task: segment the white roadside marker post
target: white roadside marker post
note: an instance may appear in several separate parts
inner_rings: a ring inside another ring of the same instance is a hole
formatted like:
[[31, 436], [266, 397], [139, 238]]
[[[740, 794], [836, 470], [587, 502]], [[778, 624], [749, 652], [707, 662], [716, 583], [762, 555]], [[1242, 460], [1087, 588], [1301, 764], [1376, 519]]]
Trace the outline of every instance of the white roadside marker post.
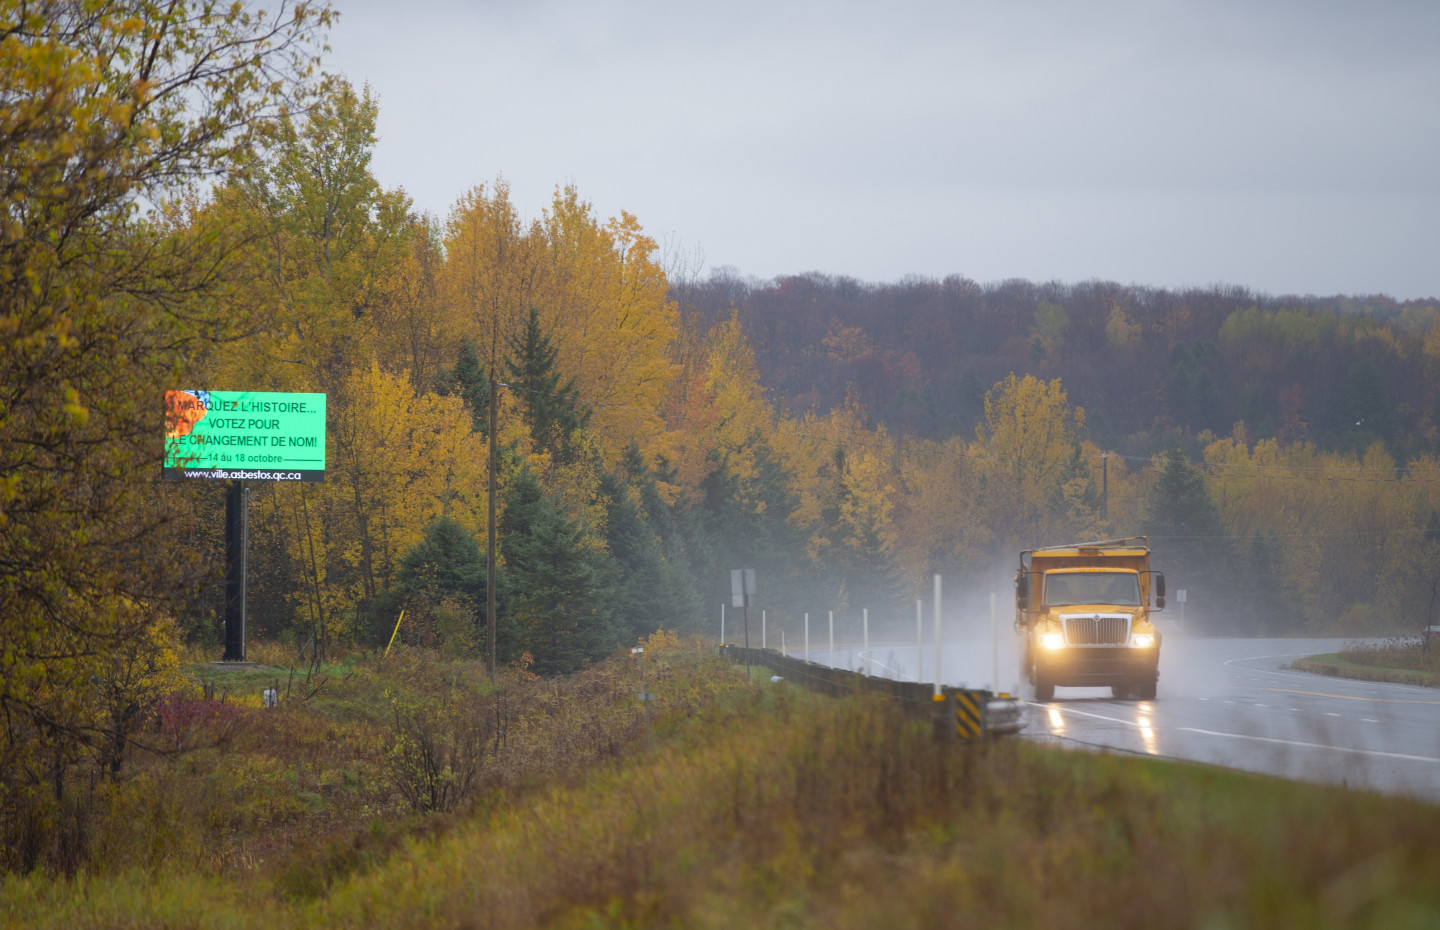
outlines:
[[868, 678], [870, 671], [868, 616], [868, 608], [864, 608], [862, 612], [863, 648], [862, 674]]
[[998, 692], [998, 635], [997, 612], [997, 595], [993, 591], [990, 596], [990, 621], [992, 664], [992, 675], [990, 689]]
[[934, 645], [935, 653], [934, 670], [934, 695], [938, 697], [941, 693], [941, 651], [940, 647], [941, 639], [942, 591], [941, 577], [938, 573], [934, 575]]

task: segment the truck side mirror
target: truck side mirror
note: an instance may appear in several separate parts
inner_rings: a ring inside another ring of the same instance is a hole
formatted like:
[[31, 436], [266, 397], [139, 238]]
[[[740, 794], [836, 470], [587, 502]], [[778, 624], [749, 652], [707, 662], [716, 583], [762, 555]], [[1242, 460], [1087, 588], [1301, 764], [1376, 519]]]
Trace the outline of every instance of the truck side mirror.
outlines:
[[1156, 609], [1164, 610], [1166, 603], [1166, 591], [1165, 578], [1163, 573], [1156, 573], [1155, 578], [1155, 603]]
[[1024, 610], [1029, 608], [1029, 578], [1028, 574], [1022, 572], [1017, 574], [1015, 582], [1016, 600], [1017, 609]]

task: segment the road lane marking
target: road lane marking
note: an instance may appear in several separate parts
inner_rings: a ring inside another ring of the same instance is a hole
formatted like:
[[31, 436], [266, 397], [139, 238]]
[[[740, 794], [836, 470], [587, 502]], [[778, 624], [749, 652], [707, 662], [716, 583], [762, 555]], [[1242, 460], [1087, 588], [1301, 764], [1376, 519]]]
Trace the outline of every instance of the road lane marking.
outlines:
[[1325, 712], [1325, 716], [1339, 717], [1343, 716], [1341, 714], [1333, 712]]
[[[1299, 741], [1242, 734], [1236, 734], [1190, 727], [1175, 727], [1176, 731], [1237, 739], [1242, 739], [1307, 748], [1323, 749], [1365, 755], [1405, 760], [1440, 764], [1440, 758], [1374, 750], [1369, 750]], [[1124, 725], [1139, 730], [1152, 729], [1141, 724], [1127, 720], [1066, 707], [1047, 705], [1052, 717], [1056, 711], [1084, 716]], [[1104, 744], [1095, 744], [1105, 748], [1118, 749]]]
[[1374, 750], [1368, 750], [1298, 741], [1241, 734], [1228, 733], [1188, 727], [1175, 728], [1184, 732], [1238, 739], [1242, 739], [1309, 748], [1323, 749], [1382, 757], [1440, 764], [1440, 758], [1422, 756]]
[[1300, 694], [1369, 702], [1433, 705], [1440, 706], [1440, 701], [1429, 701], [1367, 697], [1301, 690], [1289, 689], [1267, 688], [1266, 690], [1281, 693]]
[[1111, 722], [1115, 722], [1136, 728], [1142, 728], [1141, 724], [1127, 720], [1080, 710], [1069, 707], [1058, 708], [1052, 705], [1051, 708], [1052, 711], [1058, 710], [1064, 713], [1071, 713]]
[[1363, 722], [1373, 723], [1377, 723], [1381, 722], [1377, 719], [1369, 718], [1362, 718]]

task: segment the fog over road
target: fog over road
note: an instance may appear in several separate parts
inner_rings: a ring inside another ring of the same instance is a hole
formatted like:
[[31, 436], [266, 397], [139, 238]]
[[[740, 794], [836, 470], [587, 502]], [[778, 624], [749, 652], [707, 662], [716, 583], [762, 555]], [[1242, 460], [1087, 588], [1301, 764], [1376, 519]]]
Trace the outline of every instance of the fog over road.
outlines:
[[[1158, 698], [1154, 701], [1114, 700], [1106, 688], [1057, 688], [1055, 701], [1027, 704], [1025, 738], [1065, 746], [1135, 753], [1214, 764], [1249, 771], [1414, 796], [1440, 802], [1440, 689], [1340, 679], [1288, 669], [1293, 658], [1339, 650], [1347, 639], [1195, 639], [1171, 630], [1164, 635]], [[1003, 626], [994, 662], [988, 634], [964, 643], [947, 642], [942, 648], [942, 678], [947, 684], [983, 687], [991, 683], [997, 665], [1002, 688], [1013, 688], [1017, 679], [1014, 640]], [[888, 641], [870, 648], [871, 673], [915, 681], [916, 645]], [[864, 662], [860, 649], [837, 648], [834, 665], [856, 669]], [[933, 651], [925, 648], [923, 680], [933, 680]], [[827, 662], [827, 650], [812, 648], [814, 661]]]

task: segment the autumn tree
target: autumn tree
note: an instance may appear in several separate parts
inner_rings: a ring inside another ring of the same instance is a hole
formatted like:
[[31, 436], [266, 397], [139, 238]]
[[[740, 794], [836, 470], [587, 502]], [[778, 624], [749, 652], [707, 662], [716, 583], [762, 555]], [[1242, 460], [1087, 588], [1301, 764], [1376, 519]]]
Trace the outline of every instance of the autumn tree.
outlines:
[[446, 258], [440, 281], [440, 292], [458, 321], [459, 333], [473, 341], [486, 368], [492, 374], [501, 370], [509, 338], [522, 327], [530, 307], [534, 305], [541, 267], [538, 263], [538, 229], [535, 223], [527, 229], [510, 199], [509, 186], [501, 179], [490, 188], [480, 184], [461, 197], [454, 206], [445, 225], [444, 245]]
[[647, 448], [662, 426], [651, 413], [665, 400], [668, 387], [679, 372], [669, 350], [677, 335], [678, 311], [669, 296], [665, 274], [658, 261], [656, 243], [628, 212], [602, 223], [572, 185], [557, 189], [534, 234], [543, 272], [536, 279], [541, 294], [526, 307], [538, 307], [540, 322], [557, 350], [557, 367], [593, 409], [589, 425], [607, 462], [613, 464], [633, 441]]
[[987, 555], [992, 541], [992, 530], [980, 515], [980, 471], [962, 439], [957, 437], [943, 442], [918, 442], [907, 450], [902, 473], [904, 493], [896, 504], [897, 541], [900, 561], [912, 585], [922, 585], [935, 572], [953, 579], [982, 575], [989, 566]]
[[161, 456], [157, 400], [205, 341], [245, 333], [253, 321], [221, 301], [235, 242], [231, 232], [212, 223], [188, 223], [177, 199], [246, 160], [285, 107], [299, 108], [316, 47], [332, 15], [323, 7], [282, 2], [268, 12], [178, 0], [167, 4], [125, 0], [107, 4], [5, 0], [0, 5], [0, 230], [0, 688], [0, 804], [42, 781], [60, 793], [69, 762], [106, 744], [104, 715], [93, 684], [112, 674], [107, 663], [119, 644], [147, 639], [163, 620], [163, 598], [194, 579], [195, 565], [164, 544], [165, 508], [152, 488]]
[[1013, 374], [994, 386], [985, 399], [985, 422], [977, 427], [973, 453], [981, 463], [987, 520], [1005, 552], [1026, 546], [1051, 544], [1050, 532], [1054, 522], [1050, 502], [1060, 496], [1060, 485], [1070, 465], [1079, 430], [1085, 425], [1084, 409], [1070, 407], [1066, 393], [1058, 379], [1046, 382], [1031, 376], [1018, 377]]
[[247, 238], [247, 263], [252, 272], [244, 293], [249, 302], [269, 309], [269, 325], [263, 335], [218, 357], [214, 375], [251, 389], [328, 391], [354, 367], [368, 365], [375, 353], [379, 323], [386, 318], [384, 304], [393, 297], [381, 283], [402, 275], [413, 260], [411, 240], [428, 238], [428, 230], [409, 217], [409, 201], [401, 191], [384, 191], [370, 170], [379, 107], [367, 87], [360, 93], [339, 79], [331, 81], [316, 106], [304, 114], [284, 117], [266, 150], [219, 192], [210, 213], [240, 230]]

